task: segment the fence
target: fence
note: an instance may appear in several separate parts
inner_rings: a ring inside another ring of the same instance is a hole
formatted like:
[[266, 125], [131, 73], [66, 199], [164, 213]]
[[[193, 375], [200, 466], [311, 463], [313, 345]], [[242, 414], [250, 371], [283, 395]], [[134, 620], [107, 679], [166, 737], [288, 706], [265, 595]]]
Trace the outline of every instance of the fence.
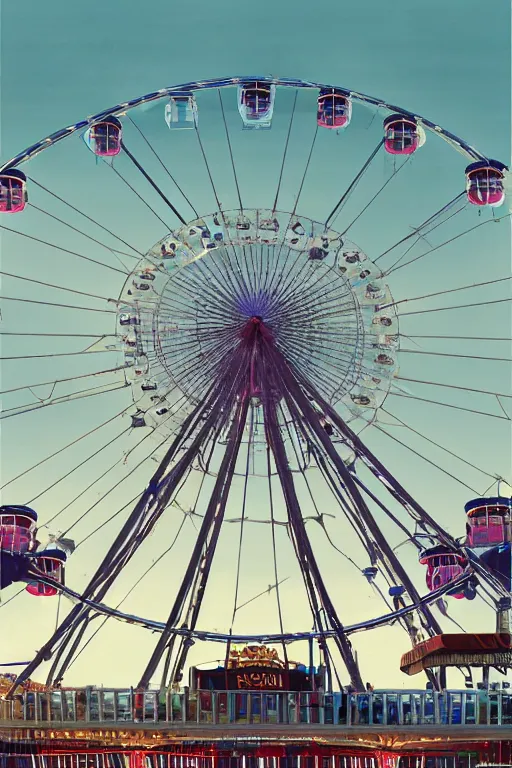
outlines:
[[75, 723], [104, 724], [137, 722], [144, 723], [179, 723], [259, 725], [266, 724], [297, 726], [304, 724], [317, 724], [327, 726], [345, 726], [366, 725], [373, 726], [454, 725], [512, 725], [512, 694], [503, 691], [471, 690], [435, 692], [430, 690], [414, 691], [377, 691], [353, 694], [309, 692], [206, 691], [169, 693], [161, 700], [158, 691], [135, 692], [131, 689], [117, 690], [86, 688], [73, 690], [60, 690], [47, 693], [26, 692], [10, 701], [0, 700], [0, 719], [4, 721], [43, 723]]

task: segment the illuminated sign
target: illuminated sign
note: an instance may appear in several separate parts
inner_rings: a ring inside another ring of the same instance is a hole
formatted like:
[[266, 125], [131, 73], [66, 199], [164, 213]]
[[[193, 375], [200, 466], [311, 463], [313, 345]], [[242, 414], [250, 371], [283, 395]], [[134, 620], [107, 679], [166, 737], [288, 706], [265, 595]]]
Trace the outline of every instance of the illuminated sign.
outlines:
[[256, 665], [260, 666], [285, 669], [285, 663], [279, 658], [276, 650], [263, 645], [246, 646], [241, 649], [233, 648], [230, 652], [228, 662], [228, 668], [237, 668]]
[[266, 689], [279, 690], [284, 688], [282, 675], [278, 672], [266, 671], [260, 672], [241, 672], [236, 675], [237, 689]]

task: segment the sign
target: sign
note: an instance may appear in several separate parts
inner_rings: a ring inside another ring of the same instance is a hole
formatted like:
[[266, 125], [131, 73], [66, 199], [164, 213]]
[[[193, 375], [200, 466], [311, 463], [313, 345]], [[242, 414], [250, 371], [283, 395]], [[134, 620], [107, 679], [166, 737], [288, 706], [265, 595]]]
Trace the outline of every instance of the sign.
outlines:
[[220, 668], [208, 670], [196, 669], [196, 685], [199, 690], [242, 691], [270, 691], [311, 690], [308, 676], [303, 672], [295, 670], [285, 670], [256, 665], [233, 669]]
[[265, 670], [260, 672], [256, 671], [248, 672], [239, 671], [236, 676], [236, 687], [240, 690], [284, 690], [283, 675], [278, 671]]

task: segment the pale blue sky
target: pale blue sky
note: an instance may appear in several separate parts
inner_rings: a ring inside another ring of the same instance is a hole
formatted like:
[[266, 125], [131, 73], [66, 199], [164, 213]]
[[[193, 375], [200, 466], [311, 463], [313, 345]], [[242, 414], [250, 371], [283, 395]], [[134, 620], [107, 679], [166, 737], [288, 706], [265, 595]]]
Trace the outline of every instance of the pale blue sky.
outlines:
[[[30, 1], [2, 5], [1, 159], [5, 160], [47, 134], [113, 104], [174, 83], [233, 74], [268, 74], [331, 82], [384, 99], [432, 119], [491, 156], [507, 162], [510, 155], [510, 9], [504, 1], [485, 5], [479, 0], [430, 0], [423, 5], [402, 0], [387, 4], [381, 0], [317, 1], [307, 4], [265, 0], [253, 6], [222, 0], [218, 3], [138, 3], [128, 0], [78, 4], [53, 0], [41, 3]], [[375, 255], [463, 188], [464, 159], [430, 136], [428, 145], [396, 185], [397, 197], [388, 198], [375, 219], [363, 220], [356, 234], [371, 255]], [[127, 231], [140, 247], [149, 247], [164, 234], [126, 195], [113, 199], [105, 168], [96, 166], [77, 137], [42, 155], [27, 169], [37, 180], [107, 219], [115, 232]], [[420, 264], [415, 272], [397, 271], [393, 289], [400, 298], [503, 276], [510, 271], [510, 227], [504, 223]], [[84, 431], [84, 423], [98, 424], [130, 404], [125, 392], [106, 396], [103, 402], [84, 401], [72, 418], [42, 412], [6, 422], [2, 434], [3, 482]], [[504, 422], [435, 410], [404, 402], [395, 408], [411, 425], [492, 472], [506, 472], [510, 464], [510, 431]], [[142, 630], [112, 624], [77, 662], [68, 681], [133, 685], [156, 639]], [[436, 518], [459, 537], [464, 529], [462, 503], [473, 495], [375, 433], [371, 445]], [[2, 269], [43, 279], [58, 275], [57, 283], [116, 296], [121, 286], [115, 273], [90, 273], [83, 265], [3, 236]], [[14, 630], [0, 633], [0, 662], [31, 655], [54, 628], [56, 603], [23, 596], [0, 610], [0, 621]], [[401, 364], [411, 377], [460, 382], [483, 388], [511, 388], [505, 364], [438, 359], [410, 359]], [[313, 185], [303, 198], [307, 209], [325, 210], [363, 155], [363, 148], [355, 160], [335, 136], [322, 136]], [[328, 583], [347, 624], [384, 611], [363, 583], [353, 588], [351, 572], [314, 530], [310, 533], [320, 549]], [[412, 684], [398, 671], [397, 663], [408, 642], [404, 633], [388, 630], [356, 639], [365, 676], [378, 686]], [[189, 525], [181, 548], [126, 605], [126, 610], [163, 619], [196, 532]], [[510, 311], [493, 309], [483, 314], [426, 316], [409, 320], [408, 333], [452, 333], [510, 336]], [[215, 573], [200, 626], [223, 630], [231, 608], [236, 526], [232, 526], [219, 551], [219, 562], [231, 564]], [[134, 442], [118, 443], [91, 468], [33, 503], [45, 520]], [[25, 502], [89, 454], [82, 448], [10, 488], [3, 502]], [[247, 599], [273, 580], [267, 528], [259, 525], [246, 561]], [[283, 589], [291, 629], [308, 629], [310, 624], [288, 541], [282, 530], [282, 575], [291, 577]], [[66, 579], [73, 588], [82, 587], [118, 529], [115, 521], [70, 560]], [[114, 605], [177, 529], [178, 518], [166, 520], [108, 598]], [[3, 389], [36, 375], [34, 381], [64, 376], [70, 365], [66, 358], [55, 362], [3, 364]], [[75, 332], [84, 331], [83, 318], [31, 313], [12, 304], [1, 309], [8, 330], [34, 330], [34, 322], [48, 322], [54, 328], [68, 322]], [[148, 475], [144, 471], [126, 481], [126, 494], [103, 506], [76, 534], [80, 539], [133, 495]], [[276, 629], [276, 618], [265, 599], [240, 615], [239, 630]], [[271, 159], [256, 168], [249, 155], [242, 160], [245, 194], [259, 197]], [[473, 604], [455, 604], [453, 613], [470, 628], [491, 630], [492, 619]], [[361, 147], [373, 144], [382, 118], [360, 112], [354, 115], [354, 136], [361, 131]], [[202, 201], [204, 192], [194, 170], [169, 149], [169, 161], [180, 170], [180, 180]], [[72, 242], [32, 212], [27, 212], [26, 228], [64, 246]], [[151, 111], [139, 119], [162, 145], [168, 141], [162, 117]], [[109, 487], [109, 478], [80, 505], [70, 508], [65, 519], [68, 524]], [[33, 341], [4, 341], [3, 354], [35, 354]], [[510, 356], [510, 345], [464, 347], [465, 353]], [[366, 180], [367, 193], [389, 173], [391, 166], [382, 159]], [[296, 157], [311, 132], [304, 105], [296, 139]], [[222, 656], [220, 649], [194, 647], [192, 658], [198, 663]], [[87, 318], [87, 331], [102, 333], [106, 326], [104, 317]], [[411, 555], [402, 550], [423, 593], [423, 574]], [[510, 295], [491, 288], [471, 299], [480, 301]], [[4, 281], [6, 295], [32, 295], [24, 288]], [[31, 199], [56, 214], [59, 209], [33, 191]], [[346, 532], [335, 529], [341, 546], [355, 546]], [[277, 141], [283, 134], [285, 123], [277, 124], [268, 141]], [[491, 405], [476, 396], [467, 407], [488, 409]], [[459, 395], [444, 391], [444, 402], [460, 403]], [[246, 138], [235, 134], [232, 142], [242, 152]], [[78, 358], [71, 375], [88, 368]], [[199, 113], [206, 132], [210, 112]], [[219, 181], [231, 195], [231, 177]], [[440, 345], [437, 351], [454, 352], [456, 347]], [[332, 160], [331, 174], [325, 179], [323, 169]], [[223, 165], [219, 155], [214, 161], [221, 176]], [[459, 467], [470, 486], [473, 476]], [[63, 300], [60, 294], [48, 294], [50, 301]]]

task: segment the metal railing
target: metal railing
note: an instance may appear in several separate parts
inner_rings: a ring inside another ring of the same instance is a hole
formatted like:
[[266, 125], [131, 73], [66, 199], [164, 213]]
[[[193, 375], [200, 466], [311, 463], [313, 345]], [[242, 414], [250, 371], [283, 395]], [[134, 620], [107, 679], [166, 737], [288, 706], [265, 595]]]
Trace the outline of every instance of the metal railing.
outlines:
[[86, 688], [45, 693], [27, 692], [8, 701], [0, 699], [0, 720], [38, 724], [65, 723], [111, 724], [138, 723], [259, 725], [263, 724], [295, 726], [310, 724], [338, 727], [367, 726], [466, 725], [512, 725], [512, 692], [484, 690], [453, 690], [440, 693], [428, 690], [405, 691], [379, 690], [363, 693], [280, 692], [226, 691], [179, 691], [160, 698], [158, 691], [136, 692], [132, 689], [104, 689]]
[[[0, 768], [377, 768], [381, 764], [375, 756], [357, 753], [319, 757], [303, 757], [299, 756], [259, 758], [249, 751], [237, 757], [229, 756], [212, 756], [208, 757], [186, 754], [157, 753], [153, 751], [136, 753], [124, 751], [114, 752], [88, 750], [87, 752], [61, 753], [50, 755], [19, 754], [11, 755], [0, 753]], [[397, 757], [394, 764], [395, 768], [478, 768], [478, 759], [469, 755], [465, 758], [452, 755], [427, 757], [423, 754], [412, 757]], [[490, 765], [484, 768], [499, 768]]]

